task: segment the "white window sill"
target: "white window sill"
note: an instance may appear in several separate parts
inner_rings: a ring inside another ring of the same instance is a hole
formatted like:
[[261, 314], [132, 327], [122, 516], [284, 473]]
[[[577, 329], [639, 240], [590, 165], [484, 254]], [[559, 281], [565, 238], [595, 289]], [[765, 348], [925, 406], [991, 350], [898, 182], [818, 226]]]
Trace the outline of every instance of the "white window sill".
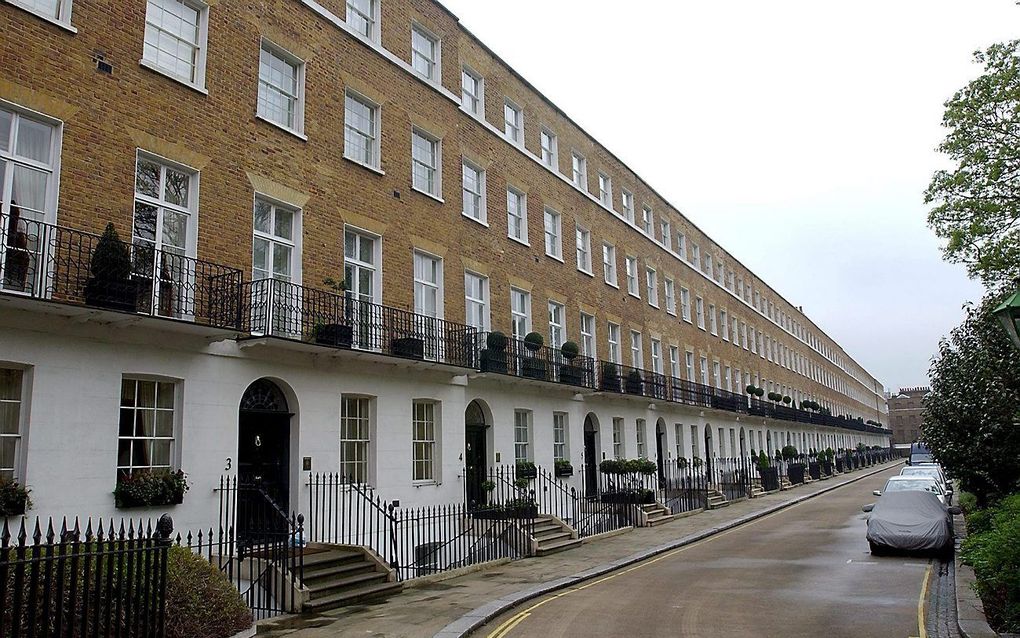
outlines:
[[260, 120], [301, 140], [307, 142], [308, 138], [302, 133], [296, 130], [283, 125], [257, 113], [256, 115], [256, 119]]
[[434, 194], [412, 185], [412, 190], [421, 194], [440, 203], [445, 204], [444, 199]]
[[605, 283], [609, 286], [618, 290], [619, 290], [619, 286], [618, 283], [606, 280]]
[[13, 0], [5, 0], [6, 3], [11, 5], [60, 28], [72, 34], [76, 34], [78, 30], [68, 22], [65, 22], [39, 12], [30, 7], [19, 3]]
[[676, 317], [676, 311], [667, 309], [666, 312], [671, 316]]
[[628, 295], [632, 297], [637, 299], [641, 299], [640, 295], [636, 293], [630, 292], [628, 290]]
[[649, 301], [649, 306], [653, 307], [654, 308], [659, 309], [659, 306], [657, 302], [655, 303], [654, 303], [651, 301]]
[[474, 222], [486, 228], [489, 228], [489, 225], [485, 219], [480, 219], [472, 216], [467, 213], [462, 211], [462, 217]]
[[699, 330], [706, 331], [706, 328], [704, 326], [700, 326], [699, 324], [698, 328]]
[[508, 235], [508, 239], [514, 242], [530, 248], [530, 244], [526, 238], [523, 239]]
[[562, 257], [548, 252], [545, 252], [546, 256], [562, 264], [565, 263]]
[[583, 268], [578, 267], [578, 271], [590, 277], [594, 278], [594, 275], [592, 271], [583, 269], [585, 268]]
[[412, 481], [412, 485], [416, 488], [427, 487], [431, 486], [436, 487], [440, 486], [441, 482], [437, 480], [416, 480]]
[[345, 154], [342, 158], [358, 166], [368, 170], [379, 175], [384, 176], [387, 174], [380, 168], [370, 164], [368, 164], [357, 159], [349, 156]]
[[147, 60], [143, 59], [138, 62], [143, 67], [172, 80], [203, 95], [208, 95], [208, 90], [204, 87], [188, 81], [178, 76], [172, 74], [155, 64]]
[[[464, 113], [480, 121], [482, 120], [482, 114], [470, 110], [464, 106], [462, 100], [460, 110]], [[484, 107], [480, 105], [480, 109], [484, 112]]]

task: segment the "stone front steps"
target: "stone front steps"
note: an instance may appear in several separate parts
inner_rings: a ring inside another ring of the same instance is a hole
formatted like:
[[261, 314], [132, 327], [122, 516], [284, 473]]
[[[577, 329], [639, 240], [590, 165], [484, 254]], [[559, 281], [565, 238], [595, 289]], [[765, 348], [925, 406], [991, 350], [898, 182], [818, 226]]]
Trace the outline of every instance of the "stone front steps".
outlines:
[[394, 573], [364, 548], [347, 546], [311, 545], [306, 550], [304, 558], [304, 575], [301, 583], [309, 596], [302, 609], [309, 612], [319, 612], [367, 600], [391, 595], [402, 590], [403, 584], [396, 581]]
[[678, 517], [672, 514], [670, 509], [657, 502], [652, 504], [645, 504], [640, 506], [641, 513], [639, 516], [639, 523], [641, 527], [652, 527], [666, 523], [676, 519]]
[[536, 518], [532, 537], [533, 545], [535, 549], [535, 555], [540, 557], [581, 546], [581, 540], [577, 538], [576, 533], [567, 525], [557, 518], [543, 515]]

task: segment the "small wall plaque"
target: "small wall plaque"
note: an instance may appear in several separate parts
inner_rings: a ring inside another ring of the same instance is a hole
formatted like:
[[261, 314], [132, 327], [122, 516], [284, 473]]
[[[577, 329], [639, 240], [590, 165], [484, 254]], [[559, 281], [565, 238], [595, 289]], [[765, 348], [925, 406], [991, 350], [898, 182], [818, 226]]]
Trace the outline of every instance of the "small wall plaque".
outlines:
[[302, 467], [304, 471], [312, 471], [312, 457], [308, 457], [303, 457]]

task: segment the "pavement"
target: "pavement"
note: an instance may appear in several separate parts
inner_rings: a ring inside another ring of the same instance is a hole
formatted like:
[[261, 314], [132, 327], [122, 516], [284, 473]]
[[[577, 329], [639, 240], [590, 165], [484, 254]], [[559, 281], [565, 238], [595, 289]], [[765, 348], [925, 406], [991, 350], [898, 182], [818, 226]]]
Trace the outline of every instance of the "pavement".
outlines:
[[452, 638], [465, 635], [520, 603], [694, 543], [798, 504], [814, 497], [895, 467], [897, 473], [899, 462], [861, 470], [754, 499], [735, 502], [728, 507], [687, 516], [654, 528], [638, 528], [619, 534], [592, 539], [575, 549], [539, 558], [531, 558], [489, 566], [442, 580], [409, 583], [403, 592], [382, 601], [337, 609], [317, 615], [285, 617], [260, 624], [259, 635], [268, 637], [313, 638], [344, 636]]

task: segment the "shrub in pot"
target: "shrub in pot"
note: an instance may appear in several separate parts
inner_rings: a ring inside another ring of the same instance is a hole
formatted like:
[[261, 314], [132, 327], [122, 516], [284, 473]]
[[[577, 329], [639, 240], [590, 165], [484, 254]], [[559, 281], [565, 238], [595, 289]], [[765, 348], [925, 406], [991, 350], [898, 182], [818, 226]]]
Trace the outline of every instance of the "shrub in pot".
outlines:
[[119, 479], [114, 492], [116, 508], [149, 507], [166, 506], [180, 504], [183, 500], [184, 493], [188, 491], [187, 477], [183, 471], [157, 470], [153, 471], [137, 471]]
[[638, 370], [631, 370], [628, 374], [626, 380], [626, 393], [633, 394], [639, 395], [643, 394], [643, 382], [641, 374]]
[[0, 518], [10, 516], [23, 515], [32, 505], [31, 500], [29, 496], [30, 490], [19, 483], [11, 480], [0, 479]]
[[132, 280], [132, 261], [128, 246], [120, 239], [111, 221], [107, 226], [92, 252], [90, 267], [90, 277], [86, 284], [84, 293], [86, 305], [134, 313], [137, 309], [138, 293], [137, 281]]
[[756, 393], [756, 387], [750, 384], [745, 387], [746, 394], [753, 395]]
[[783, 396], [782, 398], [782, 402], [787, 405], [791, 404], [792, 398], [789, 396]]
[[600, 389], [603, 391], [620, 393], [622, 390], [621, 379], [619, 374], [619, 370], [616, 364], [609, 362], [603, 362], [601, 366], [600, 383]]
[[534, 332], [529, 332], [524, 339], [524, 346], [528, 351], [534, 352], [541, 348], [544, 344], [544, 339], [541, 334]]
[[[337, 347], [350, 348], [353, 341], [353, 327], [344, 321], [336, 322], [336, 316], [322, 317], [322, 321], [316, 324], [313, 330], [313, 338], [316, 343]], [[337, 280], [328, 277], [323, 280], [323, 284], [339, 295], [344, 295], [348, 289], [346, 280]]]
[[420, 335], [414, 334], [409, 335], [392, 339], [391, 344], [391, 349], [394, 356], [416, 359], [424, 359], [424, 340]]
[[486, 348], [481, 351], [480, 356], [480, 369], [484, 372], [493, 372], [506, 374], [508, 370], [508, 362], [506, 350], [508, 343], [508, 339], [504, 333], [498, 331], [494, 331], [487, 334], [486, 339]]
[[560, 382], [572, 385], [583, 385], [583, 370], [579, 367], [574, 365], [573, 362], [579, 354], [579, 345], [572, 341], [567, 341], [560, 347], [560, 353], [562, 357], [567, 362], [560, 365]]
[[763, 394], [765, 393], [764, 389], [759, 387], [755, 389], [755, 395], [759, 398], [760, 398], [765, 395]]
[[560, 477], [567, 477], [572, 476], [574, 472], [572, 464], [567, 460], [562, 459], [554, 461], [554, 468], [555, 476]]

